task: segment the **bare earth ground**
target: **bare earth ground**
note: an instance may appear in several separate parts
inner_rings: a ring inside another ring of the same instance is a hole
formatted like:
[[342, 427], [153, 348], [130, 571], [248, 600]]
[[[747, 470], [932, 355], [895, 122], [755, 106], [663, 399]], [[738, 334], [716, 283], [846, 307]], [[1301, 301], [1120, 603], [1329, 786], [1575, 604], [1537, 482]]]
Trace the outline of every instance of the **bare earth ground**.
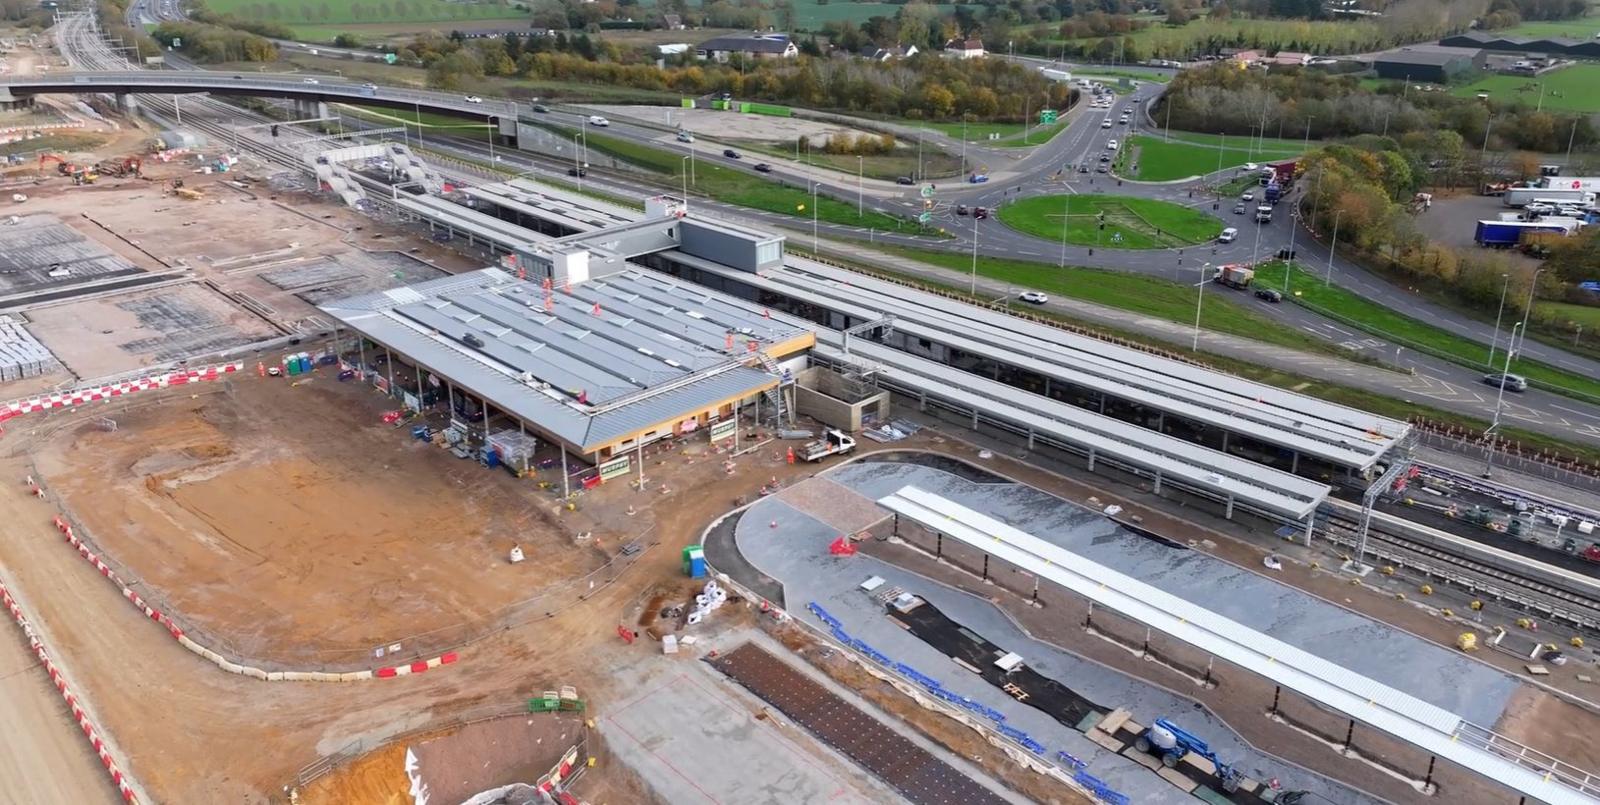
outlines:
[[[532, 597], [553, 581], [587, 574], [606, 561], [597, 548], [576, 545], [556, 522], [549, 499], [534, 497], [534, 481], [486, 469], [378, 420], [385, 407], [380, 393], [357, 383], [340, 383], [325, 369], [301, 383], [246, 374], [233, 394], [214, 394], [119, 415], [115, 433], [91, 427], [63, 433], [34, 456], [40, 474], [107, 552], [165, 598], [170, 608], [235, 648], [238, 656], [284, 663], [361, 661], [378, 646], [423, 641], [449, 649], [441, 640], [416, 637], [441, 630], [461, 641], [458, 624], [483, 621], [503, 607]], [[513, 566], [505, 556], [518, 543], [534, 560]]]
[[[55, 506], [27, 497], [21, 484], [0, 483], [0, 517], [16, 526], [0, 536], [0, 563], [20, 569], [15, 582], [33, 599], [37, 617], [52, 624], [59, 656], [90, 684], [87, 692], [135, 774], [159, 801], [171, 802], [265, 802], [277, 797], [299, 767], [363, 738], [375, 745], [388, 735], [424, 728], [467, 707], [523, 701], [533, 692], [561, 684], [575, 684], [596, 709], [629, 696], [609, 681], [606, 649], [616, 643], [617, 614], [637, 607], [638, 591], [680, 576], [678, 550], [741, 496], [752, 496], [773, 476], [788, 482], [815, 468], [786, 466], [778, 453], [742, 457], [732, 478], [723, 473], [720, 457], [706, 455], [702, 446], [649, 457], [650, 472], [671, 482], [670, 493], [637, 493], [618, 483], [587, 494], [577, 518], [629, 502], [656, 519], [661, 544], [646, 551], [621, 579], [549, 618], [511, 627], [464, 649], [461, 663], [417, 676], [347, 685], [265, 683], [225, 673], [185, 650], [136, 610], [58, 537], [49, 521]], [[30, 433], [18, 419], [3, 437], [15, 454], [0, 466], [0, 477], [22, 478]], [[28, 421], [39, 436], [66, 416], [96, 420], [106, 409]], [[634, 791], [599, 767], [596, 779], [583, 783], [604, 790]], [[360, 618], [384, 618], [384, 613], [350, 606]], [[376, 407], [344, 403], [363, 411], [368, 423]], [[201, 599], [220, 593], [210, 590], [194, 594]], [[322, 412], [338, 418], [337, 404]], [[389, 431], [397, 444], [408, 437]], [[249, 611], [230, 616], [247, 622]]]
[[63, 700], [39, 666], [37, 658], [29, 651], [19, 628], [6, 614], [0, 628], [0, 722], [6, 725], [7, 739], [0, 742], [0, 801], [44, 805], [110, 802], [120, 799], [105, 774], [97, 757], [77, 730]]

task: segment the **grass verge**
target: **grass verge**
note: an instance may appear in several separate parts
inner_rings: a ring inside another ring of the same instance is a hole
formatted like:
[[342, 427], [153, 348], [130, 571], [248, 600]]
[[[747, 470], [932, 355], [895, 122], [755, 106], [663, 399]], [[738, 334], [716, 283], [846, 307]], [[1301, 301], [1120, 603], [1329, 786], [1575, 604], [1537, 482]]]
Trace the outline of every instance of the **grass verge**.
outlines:
[[1022, 199], [1000, 207], [997, 214], [1001, 221], [1012, 228], [1041, 238], [1058, 242], [1063, 238], [1063, 221], [1066, 242], [1078, 245], [1126, 249], [1155, 249], [1190, 245], [1214, 239], [1224, 226], [1221, 220], [1205, 212], [1159, 200], [1129, 197], [1092, 195], [1047, 195]]
[[[695, 168], [695, 189], [716, 200], [764, 211], [795, 216], [799, 219], [811, 218], [813, 196], [804, 189], [792, 187], [721, 165], [715, 161], [701, 158]], [[688, 167], [679, 155], [622, 139], [591, 132], [586, 137], [588, 149], [610, 155], [634, 165], [679, 180]], [[892, 231], [925, 232], [919, 225], [908, 220], [869, 210], [858, 216], [856, 205], [818, 195], [815, 213], [817, 219], [831, 223]], [[548, 124], [544, 126], [569, 140], [576, 131], [565, 127]]]
[[[1136, 178], [1149, 181], [1167, 181], [1208, 174], [1217, 170], [1235, 167], [1251, 162], [1273, 161], [1297, 156], [1303, 149], [1299, 142], [1288, 145], [1277, 144], [1269, 139], [1266, 144], [1252, 149], [1245, 138], [1233, 138], [1233, 144], [1219, 148], [1220, 143], [1214, 136], [1211, 143], [1174, 138], [1169, 142], [1159, 136], [1135, 135], [1129, 140], [1139, 151], [1139, 170]], [[1185, 138], [1204, 136], [1185, 134]]]
[[[1194, 287], [1159, 278], [1100, 269], [1071, 266], [1065, 269], [1050, 264], [1002, 258], [980, 257], [977, 268], [981, 275], [1015, 285], [1020, 289], [1033, 289], [1182, 324], [1192, 324], [1197, 293]], [[1277, 345], [1348, 357], [1333, 345], [1261, 315], [1223, 295], [1208, 295], [1202, 311], [1201, 327]], [[970, 256], [907, 247], [877, 246], [878, 250], [937, 266], [963, 272], [971, 270]]]
[[[1258, 267], [1256, 281], [1272, 288], [1285, 288], [1285, 270], [1290, 272], [1288, 279], [1289, 299], [1325, 315], [1410, 348], [1475, 369], [1490, 371], [1489, 346], [1406, 316], [1339, 286], [1326, 284], [1313, 272], [1273, 260]], [[1537, 361], [1513, 359], [1510, 370], [1549, 390], [1579, 399], [1600, 402], [1600, 379], [1568, 372]], [[1504, 351], [1499, 351], [1492, 365], [1494, 371], [1503, 369]]]

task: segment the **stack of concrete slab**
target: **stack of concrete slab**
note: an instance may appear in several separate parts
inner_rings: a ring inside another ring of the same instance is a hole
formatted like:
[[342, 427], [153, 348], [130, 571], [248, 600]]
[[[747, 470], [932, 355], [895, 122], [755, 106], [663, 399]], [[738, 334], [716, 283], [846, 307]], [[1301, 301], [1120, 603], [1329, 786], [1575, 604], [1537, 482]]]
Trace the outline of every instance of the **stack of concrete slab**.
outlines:
[[18, 380], [46, 374], [58, 368], [58, 363], [53, 354], [26, 329], [22, 321], [12, 316], [0, 316], [0, 381]]

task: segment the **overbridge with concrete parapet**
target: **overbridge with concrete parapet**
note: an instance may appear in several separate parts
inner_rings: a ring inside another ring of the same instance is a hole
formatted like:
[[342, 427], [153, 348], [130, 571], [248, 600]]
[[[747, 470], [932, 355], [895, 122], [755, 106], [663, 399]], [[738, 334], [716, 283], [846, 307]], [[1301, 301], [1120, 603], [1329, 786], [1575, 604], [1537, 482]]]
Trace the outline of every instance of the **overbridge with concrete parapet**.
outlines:
[[124, 107], [129, 96], [139, 94], [209, 94], [229, 96], [284, 98], [294, 100], [303, 118], [326, 117], [328, 102], [482, 118], [499, 126], [501, 136], [515, 139], [517, 113], [529, 111], [512, 101], [488, 98], [474, 101], [461, 94], [372, 85], [336, 76], [255, 72], [126, 70], [122, 71], [65, 72], [11, 77], [0, 83], [0, 105], [21, 102], [41, 94], [102, 94], [115, 96]]

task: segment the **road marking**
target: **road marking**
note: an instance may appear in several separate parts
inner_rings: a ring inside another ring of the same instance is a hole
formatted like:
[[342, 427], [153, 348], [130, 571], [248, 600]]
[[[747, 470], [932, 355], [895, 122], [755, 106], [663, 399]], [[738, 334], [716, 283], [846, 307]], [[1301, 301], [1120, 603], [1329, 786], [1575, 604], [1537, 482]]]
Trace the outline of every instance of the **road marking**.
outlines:
[[1550, 407], [1592, 419], [1600, 420], [1600, 417], [1590, 413], [1569, 408], [1555, 404], [1551, 404]]

